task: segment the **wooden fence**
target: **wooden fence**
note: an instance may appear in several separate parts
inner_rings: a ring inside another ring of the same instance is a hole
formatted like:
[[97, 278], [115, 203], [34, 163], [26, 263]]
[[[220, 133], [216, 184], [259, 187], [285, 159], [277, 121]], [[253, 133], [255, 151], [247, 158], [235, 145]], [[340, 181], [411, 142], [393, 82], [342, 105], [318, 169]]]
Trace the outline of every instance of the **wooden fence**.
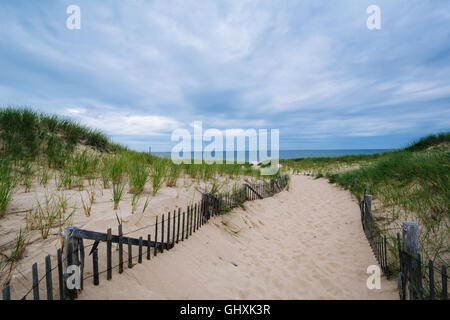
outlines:
[[[38, 264], [34, 263], [32, 267], [32, 286], [20, 300], [25, 300], [31, 295], [33, 300], [41, 300], [41, 286], [46, 286], [44, 291], [46, 300], [61, 299], [75, 299], [84, 287], [84, 282], [92, 277], [93, 285], [100, 285], [100, 275], [106, 273], [106, 279], [111, 280], [113, 276], [113, 269], [117, 268], [119, 274], [123, 273], [124, 267], [124, 251], [126, 251], [126, 266], [131, 269], [135, 263], [142, 263], [144, 256], [148, 260], [165, 250], [170, 250], [177, 244], [187, 239], [211, 218], [216, 215], [224, 213], [248, 200], [261, 199], [272, 195], [283, 190], [288, 185], [288, 176], [283, 176], [275, 179], [257, 184], [246, 184], [233, 192], [215, 195], [207, 193], [203, 194], [201, 201], [187, 207], [185, 212], [180, 209], [155, 217], [155, 223], [138, 228], [127, 233], [123, 233], [122, 224], [118, 225], [117, 235], [113, 235], [111, 227], [104, 233], [80, 229], [76, 227], [66, 227], [63, 232], [64, 240], [64, 248], [57, 250], [55, 266], [52, 267], [51, 256], [47, 255], [45, 259], [45, 273], [39, 279]], [[106, 268], [99, 272], [99, 250], [102, 245], [106, 250]], [[154, 233], [136, 238], [127, 235], [154, 227]], [[2, 291], [2, 299], [11, 300], [11, 288], [9, 283]], [[112, 243], [117, 244], [118, 255], [113, 257]], [[94, 241], [88, 245], [83, 244], [85, 240]], [[137, 254], [133, 254], [133, 247], [137, 247]], [[85, 272], [90, 265], [90, 273]], [[112, 263], [115, 257], [116, 263]]]
[[[398, 252], [398, 262], [399, 268], [398, 279], [398, 286], [400, 299], [405, 300], [439, 299], [448, 300], [448, 285], [447, 266], [442, 265], [438, 271], [434, 266], [434, 262], [430, 259], [426, 265], [422, 263], [419, 242], [419, 225], [414, 222], [403, 222], [402, 227], [402, 236], [397, 232], [396, 243], [391, 246], [396, 247]], [[373, 217], [371, 209], [372, 197], [369, 193], [369, 186], [366, 187], [364, 198], [360, 203], [362, 226], [368, 240], [376, 258], [384, 274], [389, 278], [393, 273], [389, 266], [388, 259], [387, 248], [388, 244], [386, 236], [377, 226]]]

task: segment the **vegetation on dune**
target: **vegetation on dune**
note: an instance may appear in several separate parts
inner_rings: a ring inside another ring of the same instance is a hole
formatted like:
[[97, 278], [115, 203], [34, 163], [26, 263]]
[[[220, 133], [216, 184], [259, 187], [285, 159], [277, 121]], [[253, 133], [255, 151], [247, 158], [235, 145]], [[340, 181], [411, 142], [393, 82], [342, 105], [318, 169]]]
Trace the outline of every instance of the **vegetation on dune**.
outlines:
[[[226, 181], [241, 174], [260, 179], [260, 172], [249, 164], [208, 164], [204, 161], [200, 164], [193, 163], [176, 165], [170, 159], [157, 157], [146, 153], [133, 151], [113, 142], [102, 132], [83, 126], [72, 120], [57, 116], [44, 114], [28, 108], [7, 107], [0, 109], [0, 218], [8, 213], [8, 208], [16, 193], [37, 191], [36, 187], [45, 187], [45, 196], [36, 201], [32, 208], [27, 208], [25, 232], [20, 228], [16, 247], [10, 253], [0, 252], [0, 285], [8, 283], [12, 268], [25, 250], [26, 240], [30, 232], [38, 233], [43, 240], [55, 234], [60, 234], [64, 226], [70, 224], [76, 210], [82, 211], [86, 217], [90, 216], [95, 205], [96, 189], [99, 185], [102, 196], [104, 189], [111, 188], [113, 208], [117, 210], [127, 191], [132, 193], [131, 206], [134, 214], [140, 206], [139, 212], [143, 214], [150, 204], [150, 195], [143, 196], [149, 191], [155, 197], [162, 187], [175, 187], [180, 176], [198, 184], [202, 181], [208, 186], [207, 191], [216, 193], [224, 183], [219, 181], [220, 176]], [[79, 191], [77, 208], [69, 208], [68, 200], [64, 195], [65, 190], [75, 189]], [[119, 214], [115, 212], [118, 222], [122, 221]], [[13, 242], [5, 244], [9, 248]], [[140, 201], [144, 197], [146, 201]]]
[[[450, 133], [443, 133], [425, 137], [411, 144], [403, 149], [395, 150], [379, 154], [322, 158], [296, 159], [284, 161], [288, 168], [299, 171], [311, 170], [316, 177], [325, 176], [329, 179], [330, 183], [335, 183], [351, 191], [360, 201], [363, 197], [366, 184], [370, 184], [370, 191], [376, 203], [374, 217], [380, 230], [386, 230], [386, 234], [390, 238], [392, 261], [396, 261], [397, 250], [395, 246], [395, 232], [398, 232], [402, 221], [417, 221], [420, 226], [420, 239], [423, 258], [430, 259], [443, 264], [448, 264], [450, 255], [450, 214], [450, 166]], [[392, 265], [393, 269], [399, 266]]]

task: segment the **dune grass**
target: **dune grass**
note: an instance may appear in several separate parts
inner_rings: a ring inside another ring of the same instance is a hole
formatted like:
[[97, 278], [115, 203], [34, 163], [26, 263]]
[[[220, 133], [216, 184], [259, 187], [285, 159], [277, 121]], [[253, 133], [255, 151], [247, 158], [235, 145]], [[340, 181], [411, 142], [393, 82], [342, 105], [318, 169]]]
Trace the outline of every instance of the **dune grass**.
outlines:
[[16, 183], [15, 178], [13, 175], [11, 162], [7, 160], [0, 160], [0, 217], [4, 215], [8, 204], [11, 201], [14, 190]]
[[[300, 171], [312, 171], [316, 177], [325, 176], [329, 181], [350, 190], [360, 201], [363, 197], [365, 187], [368, 183], [375, 203], [374, 217], [380, 230], [384, 230], [390, 240], [390, 252], [393, 257], [392, 262], [396, 260], [395, 233], [399, 230], [402, 221], [417, 221], [420, 226], [420, 242], [423, 259], [431, 259], [438, 263], [449, 264], [450, 258], [450, 226], [449, 222], [450, 202], [450, 133], [442, 133], [435, 135], [430, 135], [410, 144], [404, 148], [379, 154], [336, 157], [320, 158], [288, 159], [284, 161], [288, 169]], [[399, 266], [391, 265], [394, 270]]]

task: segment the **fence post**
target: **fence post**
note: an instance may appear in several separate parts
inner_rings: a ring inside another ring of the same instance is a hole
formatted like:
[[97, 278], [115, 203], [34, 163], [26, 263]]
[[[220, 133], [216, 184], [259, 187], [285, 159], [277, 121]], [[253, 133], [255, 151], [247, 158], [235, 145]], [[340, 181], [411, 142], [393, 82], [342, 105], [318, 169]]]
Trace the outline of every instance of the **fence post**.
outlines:
[[139, 237], [139, 243], [138, 258], [138, 263], [142, 263], [142, 254], [143, 238], [141, 237]]
[[448, 299], [447, 286], [447, 270], [445, 265], [442, 265], [442, 300], [446, 300]]
[[111, 228], [108, 228], [107, 231], [107, 280], [113, 279], [112, 278], [112, 232]]
[[39, 289], [38, 272], [38, 268], [37, 263], [34, 263], [32, 266], [32, 276], [33, 290], [33, 294], [34, 300], [40, 300], [39, 297]]
[[155, 225], [155, 241], [154, 256], [157, 256], [157, 251], [159, 250], [158, 245], [158, 216], [156, 216]]
[[131, 238], [128, 238], [128, 268], [132, 269], [131, 268], [133, 267], [132, 260], [132, 245]]
[[95, 286], [99, 285], [99, 280], [98, 261], [98, 248], [94, 248], [93, 253], [92, 251], [93, 267], [93, 282]]
[[119, 224], [118, 228], [119, 240], [119, 272], [120, 274], [123, 273], [123, 237], [122, 228], [122, 224]]
[[151, 239], [151, 235], [149, 234], [148, 233], [147, 240], [148, 238], [147, 254], [147, 260], [150, 260], [151, 258], [151, 247], [150, 243]]
[[434, 269], [433, 262], [430, 258], [428, 265], [429, 277], [429, 288], [430, 294], [429, 298], [430, 300], [434, 300], [435, 296], [435, 292], [434, 275]]
[[64, 249], [63, 251], [64, 255], [63, 270], [64, 282], [63, 280], [64, 286], [65, 296], [72, 300], [77, 297], [77, 289], [73, 288], [74, 289], [69, 289], [67, 285], [67, 281], [71, 275], [67, 273], [67, 268], [77, 262], [77, 257], [75, 257], [74, 250], [76, 246], [76, 241], [74, 241], [72, 234], [74, 227], [68, 226], [70, 227], [65, 227], [62, 234], [64, 238]]
[[8, 284], [2, 291], [2, 299], [5, 300], [11, 300], [10, 291], [10, 285]]
[[46, 284], [47, 296], [47, 300], [53, 300], [53, 290], [52, 279], [51, 264], [50, 255], [47, 255], [45, 259], [45, 264], [46, 272], [45, 277], [46, 275]]
[[61, 249], [57, 249], [57, 253], [58, 269], [58, 276], [59, 288], [59, 292], [60, 300], [64, 300], [64, 280], [63, 263]]
[[162, 214], [161, 223], [161, 239], [160, 252], [162, 253], [164, 250], [164, 214]]
[[416, 260], [419, 254], [419, 225], [415, 222], [402, 222], [403, 251], [408, 255], [408, 259], [407, 259], [409, 267], [408, 270], [410, 284], [409, 284], [410, 299], [416, 299], [418, 298], [416, 285], [417, 287], [418, 271], [421, 277], [421, 270], [418, 270]]

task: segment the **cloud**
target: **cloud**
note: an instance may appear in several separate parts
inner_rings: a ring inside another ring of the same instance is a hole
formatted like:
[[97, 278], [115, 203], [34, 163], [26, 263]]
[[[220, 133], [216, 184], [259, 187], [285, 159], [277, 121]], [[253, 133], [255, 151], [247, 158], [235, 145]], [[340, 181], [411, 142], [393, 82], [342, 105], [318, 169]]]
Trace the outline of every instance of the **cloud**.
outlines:
[[2, 2], [0, 6], [0, 104], [30, 105], [41, 110], [72, 117], [88, 125], [104, 130], [114, 138], [134, 148], [145, 150], [149, 144], [167, 151], [171, 149], [170, 132], [176, 127], [187, 127], [194, 121], [203, 121], [204, 128], [235, 129], [280, 128], [281, 145], [285, 139], [292, 149], [305, 145], [295, 140], [308, 139], [317, 143], [317, 148], [348, 147], [363, 139], [389, 148], [424, 134], [449, 129], [448, 104], [450, 100], [449, 27], [450, 6], [445, 2], [419, 2], [378, 0], [382, 18], [382, 30], [370, 32], [366, 27], [366, 8], [372, 3], [368, 0], [331, 2], [326, 0], [308, 1], [200, 1], [195, 0], [106, 2], [79, 1], [82, 19], [80, 30], [68, 30], [65, 25], [67, 3], [63, 1], [45, 2], [26, 1]]

